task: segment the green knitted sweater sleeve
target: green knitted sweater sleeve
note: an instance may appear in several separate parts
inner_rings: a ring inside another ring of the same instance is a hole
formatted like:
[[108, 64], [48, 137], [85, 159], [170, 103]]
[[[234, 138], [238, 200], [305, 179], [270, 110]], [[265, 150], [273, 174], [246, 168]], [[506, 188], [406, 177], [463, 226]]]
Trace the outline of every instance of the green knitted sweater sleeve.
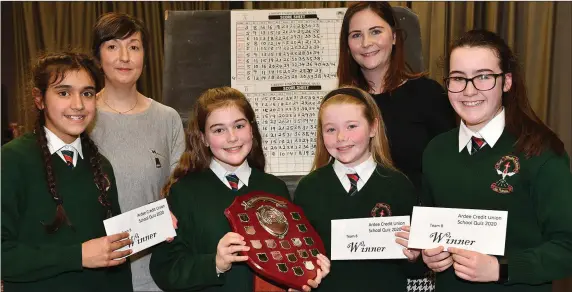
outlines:
[[522, 250], [512, 254], [508, 259], [509, 275], [509, 284], [522, 283], [534, 285], [566, 277], [572, 275], [572, 211], [572, 175], [569, 168], [569, 160], [567, 156], [552, 156], [545, 161], [531, 179], [531, 195], [536, 205], [536, 214], [539, 226], [541, 226], [544, 242], [536, 247]]

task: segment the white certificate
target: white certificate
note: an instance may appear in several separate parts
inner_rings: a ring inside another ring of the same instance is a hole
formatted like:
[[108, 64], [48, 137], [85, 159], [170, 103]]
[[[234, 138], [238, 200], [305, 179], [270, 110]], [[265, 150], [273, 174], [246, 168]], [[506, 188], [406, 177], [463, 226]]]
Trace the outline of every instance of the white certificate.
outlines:
[[409, 248], [428, 249], [440, 246], [449, 247], [455, 247], [479, 252], [484, 254], [495, 255], [504, 255], [508, 212], [488, 210], [423, 207], [413, 207], [411, 231], [408, 244]]
[[404, 247], [395, 242], [396, 238], [395, 233], [401, 231], [401, 227], [405, 225], [409, 225], [410, 220], [410, 216], [396, 216], [392, 217], [378, 217], [350, 219], [331, 220], [331, 260], [351, 260], [374, 259], [401, 259], [406, 257], [403, 253]]
[[176, 232], [173, 226], [168, 205], [166, 199], [163, 199], [158, 201], [151, 203], [116, 216], [103, 221], [107, 235], [111, 235], [123, 232], [129, 232], [129, 236], [133, 241], [132, 245], [129, 245], [118, 250], [123, 250], [132, 249], [132, 254], [136, 253], [164, 241], [169, 237], [176, 237]]

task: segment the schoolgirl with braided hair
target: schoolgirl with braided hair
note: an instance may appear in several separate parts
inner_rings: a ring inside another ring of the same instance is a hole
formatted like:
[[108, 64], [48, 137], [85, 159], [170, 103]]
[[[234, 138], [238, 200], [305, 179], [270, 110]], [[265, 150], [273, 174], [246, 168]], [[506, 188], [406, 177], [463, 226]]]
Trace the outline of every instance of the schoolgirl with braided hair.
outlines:
[[120, 213], [113, 170], [108, 160], [100, 154], [97, 147], [85, 131], [94, 118], [96, 110], [96, 92], [101, 88], [100, 71], [93, 60], [85, 54], [68, 52], [46, 54], [37, 59], [32, 71], [32, 94], [38, 115], [34, 131], [26, 134], [3, 146], [1, 151], [2, 229], [2, 278], [7, 291], [132, 291], [130, 268], [124, 257], [130, 254], [132, 250], [116, 251], [130, 243], [128, 232], [107, 236], [102, 221]]

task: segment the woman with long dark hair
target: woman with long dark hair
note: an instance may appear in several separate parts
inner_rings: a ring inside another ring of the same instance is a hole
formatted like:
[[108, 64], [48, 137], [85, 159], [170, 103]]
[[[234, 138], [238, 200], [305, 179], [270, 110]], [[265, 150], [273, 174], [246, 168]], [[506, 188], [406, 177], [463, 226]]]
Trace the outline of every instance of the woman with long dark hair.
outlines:
[[345, 14], [341, 29], [338, 69], [337, 73], [340, 86], [349, 85], [357, 87], [371, 94], [381, 111], [385, 125], [390, 148], [391, 157], [396, 167], [408, 177], [418, 190], [421, 185], [421, 163], [423, 150], [432, 138], [455, 127], [455, 114], [447, 100], [445, 91], [439, 83], [424, 76], [425, 74], [412, 72], [405, 61], [405, 32], [400, 26], [394, 11], [388, 2], [376, 1], [374, 2], [358, 2], [349, 6]]

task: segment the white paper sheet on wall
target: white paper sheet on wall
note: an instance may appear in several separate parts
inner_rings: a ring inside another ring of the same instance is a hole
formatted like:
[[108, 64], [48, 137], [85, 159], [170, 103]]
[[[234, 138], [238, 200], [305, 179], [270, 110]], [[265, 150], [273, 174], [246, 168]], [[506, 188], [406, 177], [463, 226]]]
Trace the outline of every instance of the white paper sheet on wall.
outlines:
[[314, 156], [318, 108], [322, 97], [328, 92], [338, 87], [336, 74], [338, 58], [340, 29], [346, 8], [325, 8], [317, 9], [231, 11], [231, 85], [245, 94], [254, 109], [263, 140], [263, 149], [266, 156], [266, 171], [275, 175], [303, 175], [309, 173]]

